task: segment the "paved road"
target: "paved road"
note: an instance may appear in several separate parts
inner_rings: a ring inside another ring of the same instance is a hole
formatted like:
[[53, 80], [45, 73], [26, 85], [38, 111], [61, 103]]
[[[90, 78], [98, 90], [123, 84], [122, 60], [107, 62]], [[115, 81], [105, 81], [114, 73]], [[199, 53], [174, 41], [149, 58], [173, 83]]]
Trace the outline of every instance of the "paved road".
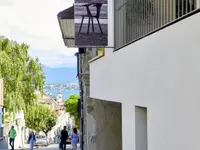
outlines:
[[[51, 145], [47, 146], [49, 147], [45, 147], [33, 148], [36, 150], [59, 150], [58, 145], [59, 144], [53, 144]], [[72, 146], [71, 145], [67, 145], [67, 150], [72, 150]], [[27, 144], [25, 149], [29, 148], [29, 144], [28, 146]], [[78, 150], [80, 150], [79, 147], [78, 145]]]

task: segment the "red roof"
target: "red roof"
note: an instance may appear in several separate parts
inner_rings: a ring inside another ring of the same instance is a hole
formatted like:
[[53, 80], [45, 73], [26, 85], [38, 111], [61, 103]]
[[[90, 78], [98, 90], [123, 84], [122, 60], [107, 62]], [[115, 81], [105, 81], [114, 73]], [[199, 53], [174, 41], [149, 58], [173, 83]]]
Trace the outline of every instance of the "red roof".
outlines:
[[44, 103], [48, 104], [52, 103], [52, 99], [47, 97], [39, 99], [38, 103], [39, 102], [40, 103]]

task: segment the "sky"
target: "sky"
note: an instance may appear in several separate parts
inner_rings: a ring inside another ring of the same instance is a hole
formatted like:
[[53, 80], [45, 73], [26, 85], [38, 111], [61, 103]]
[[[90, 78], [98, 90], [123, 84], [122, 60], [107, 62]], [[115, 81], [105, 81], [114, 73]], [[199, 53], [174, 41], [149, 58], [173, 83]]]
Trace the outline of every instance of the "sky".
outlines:
[[4, 36], [10, 39], [15, 40], [21, 43], [22, 42], [26, 43], [30, 45], [29, 54], [33, 57], [38, 57], [41, 63], [46, 66], [55, 68], [66, 67], [71, 68], [76, 67], [76, 58], [74, 54], [78, 49], [72, 49], [65, 47], [61, 34], [57, 18], [57, 14], [61, 11], [73, 5], [73, 0], [0, 0], [0, 36]]

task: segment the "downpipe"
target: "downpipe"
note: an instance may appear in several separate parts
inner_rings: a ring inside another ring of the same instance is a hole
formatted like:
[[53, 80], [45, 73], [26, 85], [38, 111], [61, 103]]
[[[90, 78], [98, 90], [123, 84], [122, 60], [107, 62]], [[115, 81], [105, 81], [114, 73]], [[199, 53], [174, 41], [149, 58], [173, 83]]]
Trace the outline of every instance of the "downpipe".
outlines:
[[84, 107], [83, 88], [82, 75], [84, 75], [83, 71], [82, 73], [83, 58], [82, 58], [85, 51], [85, 48], [79, 48], [79, 52], [75, 54], [77, 57], [77, 75], [79, 80], [79, 84], [80, 100], [80, 127], [81, 137], [80, 144], [81, 150], [84, 150]]

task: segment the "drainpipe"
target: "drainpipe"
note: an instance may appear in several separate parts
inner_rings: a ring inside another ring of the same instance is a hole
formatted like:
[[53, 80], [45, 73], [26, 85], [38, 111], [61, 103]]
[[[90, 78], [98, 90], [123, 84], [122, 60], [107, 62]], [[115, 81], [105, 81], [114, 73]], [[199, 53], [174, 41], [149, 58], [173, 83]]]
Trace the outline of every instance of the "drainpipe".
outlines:
[[80, 144], [81, 150], [84, 150], [84, 106], [83, 108], [84, 104], [83, 91], [82, 75], [82, 54], [83, 54], [85, 50], [83, 52], [83, 48], [79, 48], [79, 52], [75, 54], [77, 57], [77, 74], [79, 75], [77, 75], [79, 79], [79, 83], [80, 99], [80, 103], [81, 105], [80, 110], [81, 108], [80, 112], [81, 110], [80, 123], [80, 127], [81, 137]]

